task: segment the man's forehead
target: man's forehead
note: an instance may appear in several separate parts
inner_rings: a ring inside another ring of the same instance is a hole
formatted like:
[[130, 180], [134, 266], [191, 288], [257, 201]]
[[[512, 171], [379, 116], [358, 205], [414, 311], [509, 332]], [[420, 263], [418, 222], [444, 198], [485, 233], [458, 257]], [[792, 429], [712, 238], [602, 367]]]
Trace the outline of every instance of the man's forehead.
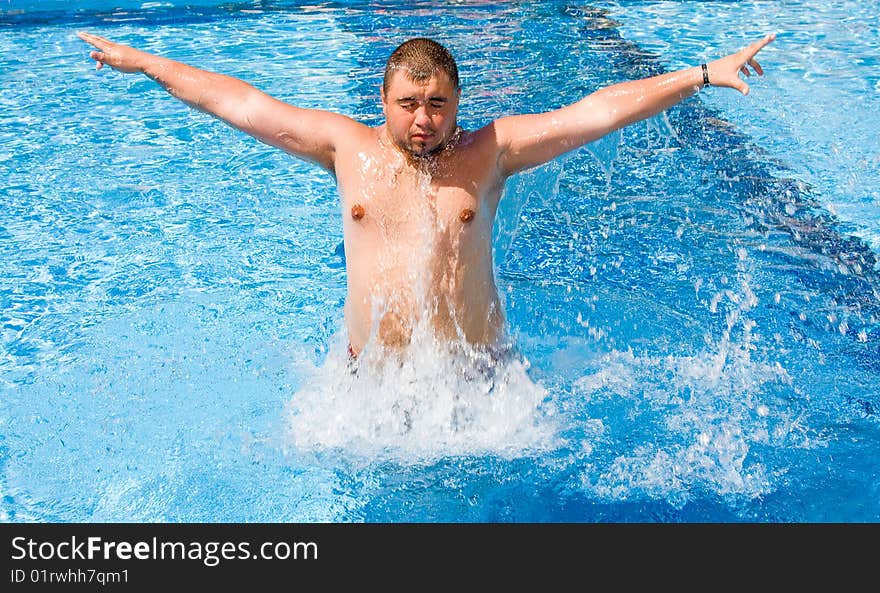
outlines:
[[449, 77], [444, 71], [440, 70], [434, 73], [428, 78], [413, 79], [409, 71], [404, 67], [393, 72], [388, 89], [388, 95], [399, 95], [420, 94], [429, 93], [433, 94], [452, 95], [455, 91], [454, 86]]

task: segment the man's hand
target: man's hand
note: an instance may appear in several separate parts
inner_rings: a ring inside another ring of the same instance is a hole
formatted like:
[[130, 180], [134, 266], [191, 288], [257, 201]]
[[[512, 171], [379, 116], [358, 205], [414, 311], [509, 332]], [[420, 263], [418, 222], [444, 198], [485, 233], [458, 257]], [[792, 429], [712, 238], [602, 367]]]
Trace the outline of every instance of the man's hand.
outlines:
[[131, 47], [120, 44], [114, 43], [105, 38], [83, 32], [78, 32], [77, 36], [101, 51], [90, 51], [90, 57], [96, 61], [96, 69], [100, 70], [105, 64], [118, 71], [125, 73], [134, 73], [141, 72], [144, 53]]
[[740, 72], [746, 76], [751, 76], [749, 66], [759, 75], [763, 75], [763, 70], [754, 57], [760, 50], [775, 39], [775, 34], [770, 34], [760, 40], [755, 42], [735, 53], [714, 61], [708, 64], [709, 78], [711, 86], [729, 87], [738, 90], [744, 95], [749, 94], [749, 85], [738, 76]]

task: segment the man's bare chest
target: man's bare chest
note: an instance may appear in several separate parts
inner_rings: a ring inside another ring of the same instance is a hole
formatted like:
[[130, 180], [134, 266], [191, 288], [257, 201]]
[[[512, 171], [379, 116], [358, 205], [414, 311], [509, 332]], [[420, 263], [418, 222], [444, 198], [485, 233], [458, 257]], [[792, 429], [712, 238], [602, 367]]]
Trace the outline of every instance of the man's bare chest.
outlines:
[[366, 231], [391, 231], [408, 235], [430, 232], [445, 233], [461, 233], [479, 225], [487, 211], [484, 196], [479, 192], [479, 184], [456, 178], [439, 179], [414, 175], [395, 175], [391, 173], [359, 178], [341, 188], [343, 213], [349, 224]]

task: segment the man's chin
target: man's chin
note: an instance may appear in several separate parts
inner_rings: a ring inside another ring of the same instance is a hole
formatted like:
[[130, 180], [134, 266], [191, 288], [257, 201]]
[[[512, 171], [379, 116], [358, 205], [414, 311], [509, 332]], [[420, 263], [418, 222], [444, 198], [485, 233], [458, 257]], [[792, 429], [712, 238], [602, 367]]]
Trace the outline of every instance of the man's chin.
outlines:
[[420, 158], [432, 155], [438, 152], [441, 147], [440, 143], [433, 145], [418, 142], [420, 143], [410, 143], [408, 150], [414, 157], [418, 157]]

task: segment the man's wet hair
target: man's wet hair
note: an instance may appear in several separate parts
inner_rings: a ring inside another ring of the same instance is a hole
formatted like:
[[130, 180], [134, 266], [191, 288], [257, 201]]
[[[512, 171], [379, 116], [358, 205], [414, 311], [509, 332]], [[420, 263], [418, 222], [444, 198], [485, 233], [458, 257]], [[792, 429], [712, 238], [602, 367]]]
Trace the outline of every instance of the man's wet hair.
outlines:
[[406, 76], [413, 82], [422, 82], [428, 80], [438, 72], [445, 72], [448, 76], [456, 90], [460, 89], [458, 70], [455, 60], [447, 48], [435, 41], [427, 38], [414, 38], [406, 41], [396, 48], [387, 61], [383, 82], [383, 89], [387, 93], [394, 71], [403, 70]]

